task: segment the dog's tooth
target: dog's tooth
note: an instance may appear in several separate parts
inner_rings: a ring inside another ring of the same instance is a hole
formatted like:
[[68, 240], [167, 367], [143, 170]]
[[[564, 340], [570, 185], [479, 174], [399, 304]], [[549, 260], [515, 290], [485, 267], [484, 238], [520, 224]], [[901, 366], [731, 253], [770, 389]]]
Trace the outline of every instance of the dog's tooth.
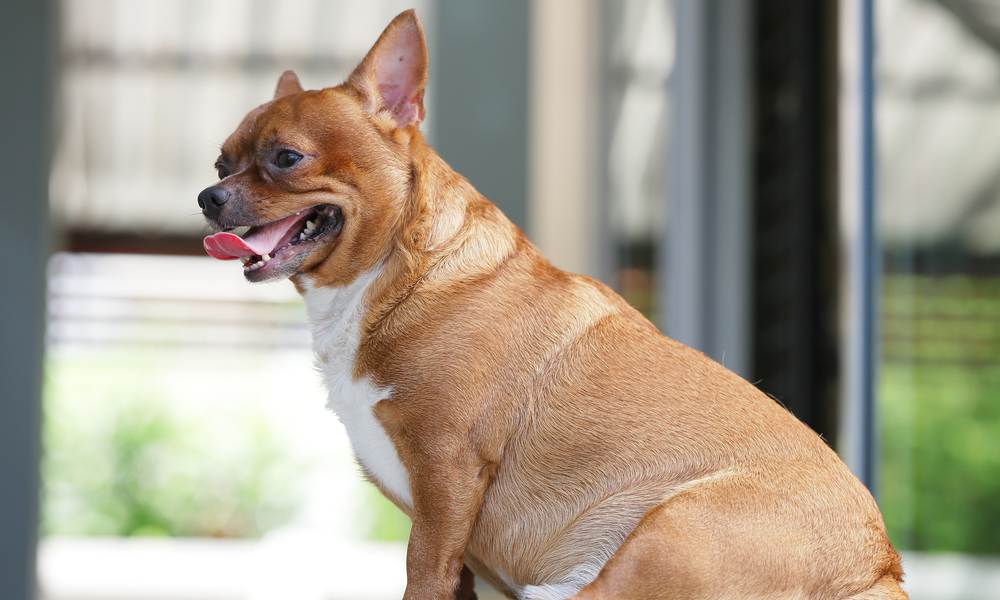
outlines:
[[266, 254], [262, 256], [263, 263], [264, 262], [268, 262], [271, 258], [270, 254]]
[[311, 220], [307, 220], [305, 225], [305, 229], [307, 230], [311, 230], [315, 228], [316, 227], [316, 223], [315, 222]]

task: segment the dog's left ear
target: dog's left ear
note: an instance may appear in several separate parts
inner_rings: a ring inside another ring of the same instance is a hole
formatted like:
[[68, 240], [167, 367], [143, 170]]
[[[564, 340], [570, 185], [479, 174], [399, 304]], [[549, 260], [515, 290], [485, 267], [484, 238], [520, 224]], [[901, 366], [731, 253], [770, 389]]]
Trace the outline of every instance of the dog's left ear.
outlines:
[[287, 70], [282, 73], [279, 79], [276, 86], [274, 97], [276, 99], [296, 93], [302, 92], [303, 89], [295, 72], [291, 70]]
[[348, 84], [361, 93], [366, 111], [373, 115], [381, 111], [388, 111], [399, 128], [419, 124], [425, 116], [423, 97], [427, 77], [428, 51], [423, 31], [414, 11], [410, 9], [398, 15], [390, 23], [348, 80]]

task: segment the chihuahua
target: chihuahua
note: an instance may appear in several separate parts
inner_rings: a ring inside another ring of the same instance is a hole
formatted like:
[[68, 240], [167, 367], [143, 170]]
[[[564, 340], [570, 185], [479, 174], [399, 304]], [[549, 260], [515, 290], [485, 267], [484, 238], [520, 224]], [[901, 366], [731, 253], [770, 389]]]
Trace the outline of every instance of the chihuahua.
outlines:
[[523, 599], [706, 599], [710, 598], [903, 599], [901, 565], [873, 498], [821, 438], [754, 386], [697, 351], [666, 337], [611, 289], [590, 278], [557, 270], [496, 207], [440, 158], [420, 134], [429, 56], [421, 26], [412, 10], [395, 17], [344, 84], [306, 92], [290, 70], [280, 77], [273, 100], [252, 110], [225, 142], [216, 165], [220, 181], [198, 194], [198, 204], [216, 232], [203, 240], [207, 253], [218, 259], [241, 259], [247, 281], [291, 279], [306, 304], [315, 353], [333, 410], [346, 427], [357, 459], [370, 480], [413, 521], [407, 552], [405, 600], [475, 598], [473, 572], [511, 597]]

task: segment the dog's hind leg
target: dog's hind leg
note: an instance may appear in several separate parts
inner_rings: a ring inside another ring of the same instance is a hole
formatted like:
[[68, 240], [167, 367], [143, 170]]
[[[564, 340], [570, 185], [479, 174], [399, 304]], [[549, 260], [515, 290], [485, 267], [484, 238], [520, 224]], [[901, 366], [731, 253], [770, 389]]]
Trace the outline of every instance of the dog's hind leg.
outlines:
[[788, 499], [787, 494], [796, 488], [787, 481], [767, 480], [760, 475], [725, 477], [700, 484], [673, 497], [649, 511], [596, 578], [574, 597], [578, 600], [650, 600], [767, 599], [852, 600], [901, 599], [907, 597], [888, 580], [898, 571], [898, 557], [886, 540], [883, 545], [876, 527], [870, 532], [864, 525], [865, 511], [860, 505], [855, 514], [847, 510], [842, 517], [829, 518], [825, 502], [812, 507]]
[[690, 552], [685, 548], [684, 533], [675, 525], [676, 519], [671, 513], [671, 501], [650, 510], [604, 567], [596, 579], [574, 596], [574, 600], [621, 600], [689, 598], [693, 600], [712, 597], [714, 568], [710, 559], [711, 552]]
[[460, 581], [455, 593], [454, 600], [477, 600], [477, 596], [474, 589], [475, 583], [475, 578], [473, 573], [468, 566], [463, 566], [460, 576]]

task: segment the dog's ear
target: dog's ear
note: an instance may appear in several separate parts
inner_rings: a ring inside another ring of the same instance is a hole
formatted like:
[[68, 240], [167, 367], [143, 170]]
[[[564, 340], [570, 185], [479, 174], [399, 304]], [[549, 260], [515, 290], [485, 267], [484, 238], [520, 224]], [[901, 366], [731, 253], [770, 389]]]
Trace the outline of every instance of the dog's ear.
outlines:
[[360, 92], [366, 111], [373, 115], [388, 110], [398, 128], [421, 123], [425, 115], [423, 96], [427, 77], [428, 51], [422, 27], [414, 11], [410, 9], [398, 15], [390, 23], [348, 80], [348, 84]]
[[295, 72], [291, 70], [286, 70], [280, 76], [275, 89], [274, 100], [291, 94], [302, 92], [303, 89]]

